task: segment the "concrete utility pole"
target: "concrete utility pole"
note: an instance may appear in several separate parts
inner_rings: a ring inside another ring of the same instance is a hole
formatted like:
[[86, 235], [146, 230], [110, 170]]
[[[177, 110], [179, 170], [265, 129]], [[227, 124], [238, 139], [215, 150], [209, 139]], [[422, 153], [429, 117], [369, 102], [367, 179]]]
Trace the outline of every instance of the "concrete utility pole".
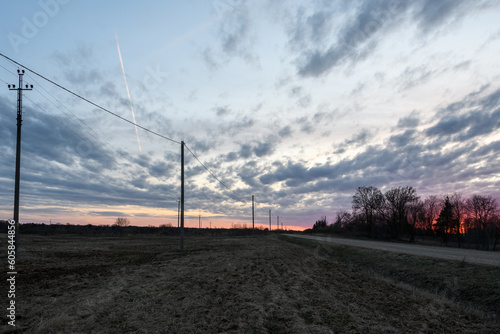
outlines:
[[17, 256], [18, 237], [19, 231], [19, 207], [20, 185], [20, 170], [21, 148], [21, 137], [22, 115], [22, 90], [32, 90], [34, 85], [25, 85], [25, 88], [23, 88], [23, 76], [25, 72], [24, 70], [17, 70], [19, 77], [19, 85], [17, 89], [15, 85], [8, 85], [9, 90], [17, 90], [18, 94], [17, 109], [17, 131], [16, 154], [15, 177], [14, 211], [13, 217], [15, 224], [15, 251]]
[[181, 141], [181, 200], [180, 198], [181, 204], [181, 214], [180, 221], [181, 219], [180, 234], [180, 251], [184, 251], [184, 145], [185, 147], [184, 141]]

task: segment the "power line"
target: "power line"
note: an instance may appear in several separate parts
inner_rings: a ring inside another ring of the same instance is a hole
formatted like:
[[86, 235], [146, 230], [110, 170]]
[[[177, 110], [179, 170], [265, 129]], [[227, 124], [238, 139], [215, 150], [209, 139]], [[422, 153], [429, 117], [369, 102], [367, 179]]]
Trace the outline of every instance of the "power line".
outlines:
[[12, 72], [8, 69], [2, 65], [0, 63], [0, 67], [2, 68], [13, 75], [15, 76], [17, 75], [13, 72]]
[[160, 134], [147, 128], [133, 122], [115, 113], [80, 95], [51, 80], [29, 68], [10, 58], [1, 53], [0, 52], [0, 56], [1, 56], [17, 65], [22, 67], [31, 72], [35, 75], [47, 81], [52, 84], [82, 100], [120, 119], [124, 121], [140, 128], [159, 137], [178, 144], [181, 144], [181, 142], [175, 140]]
[[201, 161], [189, 148], [185, 143], [184, 145], [186, 148], [200, 164], [208, 173], [224, 187], [231, 192], [239, 197], [241, 196], [237, 194], [233, 191], [233, 190], [219, 179], [209, 168], [204, 165]]
[[[1, 53], [0, 55], [9, 61], [19, 66], [24, 68], [39, 77], [59, 88], [84, 101], [124, 121], [141, 129], [159, 137], [178, 144], [187, 148], [187, 149], [206, 171], [225, 188], [240, 198], [241, 196], [237, 194], [228, 186], [223, 182], [204, 164], [201, 161], [187, 145], [183, 142], [178, 141], [160, 134], [125, 118], [111, 111], [88, 99], [55, 82], [16, 61]], [[48, 93], [57, 101], [62, 105], [64, 105], [59, 101], [42, 86], [41, 87]], [[39, 91], [39, 93], [52, 103], [54, 103], [50, 100]], [[13, 73], [1, 65], [7, 72]], [[80, 120], [80, 121], [88, 127], [84, 122]], [[77, 119], [79, 118], [72, 113]], [[35, 80], [30, 76], [35, 82]], [[94, 133], [94, 131], [89, 127]]]
[[[32, 100], [28, 97], [24, 97], [40, 110], [44, 112], [53, 119], [60, 124], [69, 131], [76, 135], [78, 137], [83, 141], [87, 142], [94, 147], [93, 143], [89, 140], [90, 139], [85, 138], [77, 132], [76, 132], [69, 126], [65, 124], [50, 113], [40, 105]], [[106, 153], [105, 151], [96, 146], [96, 149], [100, 150], [101, 152]], [[109, 143], [108, 145], [112, 148], [113, 148]], [[122, 155], [123, 158], [126, 159], [126, 157]], [[121, 153], [117, 151], [120, 155]], [[49, 102], [51, 102], [50, 99]]]
[[[61, 105], [61, 106], [57, 105], [39, 90], [35, 86], [34, 90], [44, 97], [48, 101], [63, 113], [70, 119], [72, 117], [66, 113], [61, 107], [63, 107], [77, 120], [88, 129], [87, 134], [91, 136], [95, 136], [96, 139], [105, 146], [108, 146], [112, 151], [116, 152], [120, 155], [126, 160], [128, 160], [128, 158], [107, 141], [98, 134], [92, 127], [87, 124], [76, 115], [63, 103], [55, 97], [41, 85], [35, 80], [31, 76], [27, 75], [55, 100]], [[61, 123], [71, 131], [74, 132], [74, 131], [70, 129], [61, 122], [51, 115], [45, 109], [44, 111], [57, 121]], [[85, 140], [92, 144], [88, 139], [82, 138], [77, 134], [82, 140]], [[30, 100], [34, 104], [43, 110], [39, 105]], [[78, 126], [77, 122], [74, 121], [75, 125]], [[83, 131], [84, 128], [80, 126]], [[93, 135], [89, 132], [92, 131]]]

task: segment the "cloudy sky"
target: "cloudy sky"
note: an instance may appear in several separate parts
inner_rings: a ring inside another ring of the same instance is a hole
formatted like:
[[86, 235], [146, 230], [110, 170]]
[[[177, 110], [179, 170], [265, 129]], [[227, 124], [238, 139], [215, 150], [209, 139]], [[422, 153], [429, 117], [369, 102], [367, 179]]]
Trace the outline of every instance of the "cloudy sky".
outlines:
[[[180, 191], [180, 140], [215, 175], [216, 179], [186, 149], [186, 226], [197, 226], [199, 214], [204, 224], [216, 226], [251, 222], [251, 195], [256, 195], [256, 224], [268, 225], [269, 210], [288, 226], [309, 227], [324, 214], [330, 222], [337, 211], [351, 208], [351, 199], [356, 187], [373, 185], [384, 191], [396, 186], [414, 186], [421, 197], [461, 192], [466, 196], [475, 193], [500, 197], [500, 1], [425, 0], [291, 1], [262, 0], [108, 1], [43, 0], [27, 2], [4, 2], [2, 10], [0, 52], [25, 66], [113, 112], [175, 141], [170, 141], [138, 129], [55, 86], [27, 70], [24, 80], [36, 88], [24, 93], [24, 109], [21, 180], [21, 221], [110, 224], [118, 216], [127, 216], [135, 225], [177, 224], [177, 203]], [[5, 86], [0, 92], [0, 152], [0, 219], [11, 218], [13, 205], [16, 122], [16, 91], [9, 91], [6, 84], [18, 84], [17, 65], [1, 57], [0, 80]]]

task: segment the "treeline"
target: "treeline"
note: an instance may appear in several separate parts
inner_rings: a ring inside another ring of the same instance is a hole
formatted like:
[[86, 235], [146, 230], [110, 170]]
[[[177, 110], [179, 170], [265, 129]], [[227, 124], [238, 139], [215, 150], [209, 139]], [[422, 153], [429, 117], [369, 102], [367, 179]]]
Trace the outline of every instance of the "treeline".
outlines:
[[352, 211], [343, 211], [337, 212], [335, 221], [328, 225], [325, 216], [313, 225], [313, 231], [318, 231], [330, 233], [344, 233], [378, 239], [407, 240], [413, 243], [417, 238], [426, 239], [439, 238], [440, 241], [448, 245], [486, 250], [496, 250], [497, 244], [500, 239], [500, 213], [497, 201], [490, 196], [476, 195], [467, 198], [458, 193], [442, 196], [432, 195], [422, 199], [417, 193], [416, 189], [410, 186], [392, 188], [384, 193], [375, 187], [357, 187], [352, 199]]
[[[174, 227], [170, 224], [163, 224], [159, 226], [131, 226], [129, 221], [118, 220], [112, 225], [91, 225], [55, 224], [33, 223], [24, 223], [19, 225], [19, 234], [52, 235], [65, 235], [98, 236], [117, 236], [146, 235], [179, 236], [179, 228]], [[191, 228], [185, 227], [184, 232], [185, 236], [239, 236], [262, 235], [272, 233], [266, 229], [256, 229], [254, 230], [235, 224], [234, 228], [229, 229], [219, 228]], [[0, 233], [7, 233], [9, 225], [7, 221], [0, 220]]]

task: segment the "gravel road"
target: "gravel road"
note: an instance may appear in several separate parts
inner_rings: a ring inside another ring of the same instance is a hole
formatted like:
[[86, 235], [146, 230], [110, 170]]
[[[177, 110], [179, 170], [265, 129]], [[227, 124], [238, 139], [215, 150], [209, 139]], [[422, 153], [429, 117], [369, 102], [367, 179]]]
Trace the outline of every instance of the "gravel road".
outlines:
[[498, 266], [500, 266], [500, 252], [482, 251], [467, 249], [449, 248], [397, 243], [389, 242], [374, 241], [328, 237], [313, 236], [293, 234], [285, 234], [286, 236], [310, 239], [325, 242], [330, 242], [350, 246], [366, 248], [414, 255], [431, 257], [452, 260], [463, 261], [471, 263]]

